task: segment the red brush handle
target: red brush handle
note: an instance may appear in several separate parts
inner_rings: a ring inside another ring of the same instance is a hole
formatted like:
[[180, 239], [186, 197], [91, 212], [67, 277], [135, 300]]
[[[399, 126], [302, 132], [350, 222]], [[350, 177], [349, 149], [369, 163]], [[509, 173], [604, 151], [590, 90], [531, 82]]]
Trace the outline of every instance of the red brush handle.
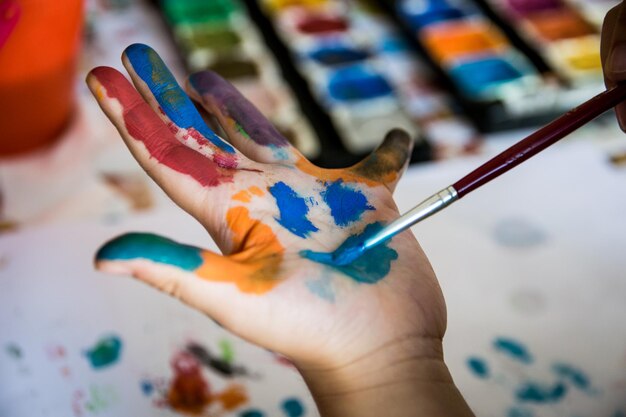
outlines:
[[618, 104], [626, 99], [626, 84], [621, 84], [596, 96], [565, 114], [506, 150], [468, 174], [453, 185], [457, 192], [459, 198], [461, 198], [484, 184], [501, 175], [547, 148], [572, 132]]

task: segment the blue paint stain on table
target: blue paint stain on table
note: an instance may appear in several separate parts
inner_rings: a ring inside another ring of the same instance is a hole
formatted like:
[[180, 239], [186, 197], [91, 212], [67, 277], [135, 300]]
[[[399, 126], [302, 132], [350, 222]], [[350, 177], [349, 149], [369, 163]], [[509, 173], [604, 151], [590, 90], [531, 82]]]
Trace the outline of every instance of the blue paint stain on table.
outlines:
[[359, 190], [345, 184], [340, 180], [327, 184], [327, 188], [321, 194], [322, 198], [329, 207], [333, 218], [336, 224], [342, 228], [360, 219], [363, 213], [368, 210], [374, 210], [375, 208], [368, 204], [366, 196]]
[[534, 416], [533, 412], [530, 409], [518, 406], [514, 406], [509, 409], [507, 413], [507, 417], [532, 417]]
[[564, 398], [567, 392], [566, 386], [562, 383], [558, 382], [552, 385], [547, 385], [536, 382], [529, 381], [524, 383], [516, 390], [515, 395], [518, 400], [522, 402], [528, 402], [540, 404], [553, 403], [558, 402]]
[[141, 382], [140, 380], [140, 385], [142, 392], [145, 396], [150, 396], [154, 391], [154, 385], [151, 381], [147, 380], [142, 380]]
[[580, 389], [585, 391], [590, 389], [591, 385], [590, 378], [581, 370], [570, 365], [563, 363], [555, 363], [552, 368], [555, 373], [564, 380], [568, 382], [574, 386]]
[[275, 198], [280, 214], [275, 220], [288, 230], [299, 237], [306, 238], [310, 233], [319, 230], [309, 221], [307, 217], [309, 210], [306, 199], [297, 194], [293, 189], [283, 182], [278, 182], [268, 189], [271, 195]]
[[264, 417], [265, 415], [262, 411], [258, 410], [247, 410], [239, 414], [239, 417]]
[[480, 378], [485, 379], [489, 377], [489, 368], [486, 361], [481, 358], [475, 357], [471, 357], [467, 359], [467, 364], [472, 373], [476, 376]]
[[493, 343], [494, 348], [498, 351], [509, 356], [514, 359], [525, 364], [530, 364], [533, 360], [532, 356], [525, 346], [521, 343], [511, 338], [500, 337], [495, 339]]
[[287, 417], [302, 417], [305, 413], [305, 409], [302, 403], [296, 398], [288, 398], [283, 402], [281, 407], [285, 413]]
[[100, 369], [108, 367], [116, 363], [120, 358], [122, 347], [122, 341], [118, 336], [112, 335], [101, 338], [92, 348], [91, 348], [84, 353], [93, 368], [96, 369]]

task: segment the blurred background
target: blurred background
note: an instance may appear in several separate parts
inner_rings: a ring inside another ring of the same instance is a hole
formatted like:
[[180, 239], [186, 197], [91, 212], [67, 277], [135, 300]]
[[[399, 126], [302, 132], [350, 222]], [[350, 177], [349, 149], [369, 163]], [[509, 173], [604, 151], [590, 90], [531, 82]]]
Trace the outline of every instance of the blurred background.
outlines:
[[[193, 244], [212, 245], [193, 222], [176, 208], [138, 167], [88, 91], [83, 79], [90, 69], [103, 64], [121, 69], [120, 54], [129, 43], [142, 42], [156, 49], [181, 83], [189, 73], [211, 68], [233, 83], [309, 158], [325, 168], [352, 165], [373, 150], [392, 127], [403, 127], [416, 141], [410, 170], [395, 195], [400, 209], [407, 209], [552, 119], [603, 90], [599, 48], [602, 19], [617, 0], [387, 0], [0, 0], [0, 345], [0, 417], [47, 415], [175, 415], [170, 395], [177, 362], [193, 341], [233, 362], [233, 345], [240, 354], [238, 360], [258, 370], [244, 375], [226, 375], [208, 365], [205, 378], [228, 399], [198, 410], [177, 410], [201, 415], [282, 416], [316, 415], [310, 398], [296, 373], [272, 355], [248, 346], [184, 307], [133, 283], [106, 279], [91, 270], [91, 257], [100, 243], [115, 234], [130, 230], [155, 231]], [[626, 416], [626, 263], [620, 250], [626, 246], [626, 192], [626, 140], [610, 112], [463, 203], [414, 229], [436, 269], [449, 305], [450, 323], [446, 344], [447, 358], [456, 380], [478, 415], [515, 417], [548, 416]], [[100, 347], [117, 358], [122, 345], [125, 363], [99, 374], [88, 360]], [[524, 397], [523, 387], [539, 380], [543, 399]], [[248, 392], [246, 402], [230, 384], [234, 377]], [[515, 358], [514, 352], [526, 352], [531, 361]]]

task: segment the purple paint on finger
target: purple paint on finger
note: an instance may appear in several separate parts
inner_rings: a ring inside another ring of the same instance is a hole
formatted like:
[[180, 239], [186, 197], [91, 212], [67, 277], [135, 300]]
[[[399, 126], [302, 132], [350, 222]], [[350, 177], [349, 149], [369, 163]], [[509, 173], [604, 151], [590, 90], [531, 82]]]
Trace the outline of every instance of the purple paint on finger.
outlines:
[[290, 144], [261, 113], [258, 109], [243, 96], [235, 87], [215, 73], [211, 71], [203, 71], [190, 76], [189, 80], [192, 87], [203, 97], [214, 102], [222, 113], [227, 117], [231, 118], [239, 125], [238, 130], [242, 130], [244, 134], [259, 145], [265, 146], [284, 147]]

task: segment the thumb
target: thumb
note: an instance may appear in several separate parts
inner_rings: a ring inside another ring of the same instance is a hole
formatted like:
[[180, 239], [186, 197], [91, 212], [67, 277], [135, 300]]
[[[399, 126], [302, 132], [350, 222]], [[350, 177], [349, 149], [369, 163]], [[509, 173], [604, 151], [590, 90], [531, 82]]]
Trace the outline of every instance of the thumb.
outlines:
[[[237, 255], [223, 256], [207, 250], [193, 246], [181, 244], [167, 238], [147, 233], [129, 233], [113, 239], [100, 248], [95, 257], [95, 265], [98, 270], [109, 273], [125, 275], [130, 275], [166, 293], [175, 297], [210, 316], [219, 322], [223, 322], [226, 310], [233, 309], [232, 305], [225, 306], [226, 300], [234, 301], [242, 299], [243, 293], [254, 295], [267, 292], [281, 281], [277, 279], [259, 279], [254, 266], [234, 259]], [[233, 284], [240, 291], [233, 291]]]
[[384, 184], [389, 190], [393, 192], [397, 184], [409, 162], [414, 144], [408, 133], [400, 129], [394, 129], [388, 132], [381, 145], [368, 156], [358, 163], [350, 168], [351, 171], [370, 179]]

